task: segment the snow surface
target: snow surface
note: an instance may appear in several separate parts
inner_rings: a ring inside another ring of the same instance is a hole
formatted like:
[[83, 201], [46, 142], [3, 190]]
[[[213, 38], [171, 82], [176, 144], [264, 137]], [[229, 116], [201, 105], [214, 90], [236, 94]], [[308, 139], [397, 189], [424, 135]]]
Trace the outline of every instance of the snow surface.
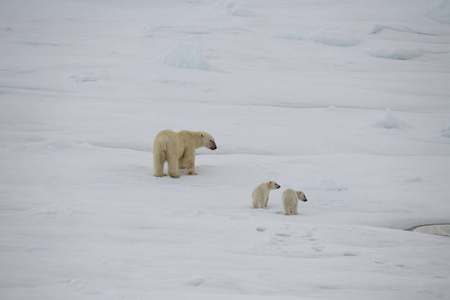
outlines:
[[[214, 0], [59, 0], [12, 0], [0, 2], [0, 300], [56, 299], [447, 299], [450, 292], [450, 238], [402, 230], [422, 224], [450, 223], [450, 44], [450, 1], [430, 0], [279, 0], [218, 1]], [[197, 177], [184, 175], [179, 179], [153, 177], [152, 142], [158, 131], [168, 128], [208, 131], [215, 137], [219, 150], [198, 149], [196, 161]], [[267, 180], [276, 180], [283, 188], [271, 192], [268, 210], [251, 210], [251, 192], [256, 185]], [[280, 194], [287, 187], [304, 191], [309, 201], [300, 205], [300, 215], [284, 217]]]

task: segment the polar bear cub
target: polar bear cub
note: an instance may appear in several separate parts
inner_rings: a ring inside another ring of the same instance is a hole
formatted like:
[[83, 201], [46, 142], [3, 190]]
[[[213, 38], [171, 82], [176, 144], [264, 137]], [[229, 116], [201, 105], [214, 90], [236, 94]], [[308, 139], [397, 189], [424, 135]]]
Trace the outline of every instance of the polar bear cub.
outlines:
[[253, 190], [252, 194], [252, 198], [253, 208], [266, 208], [268, 203], [270, 190], [277, 189], [279, 189], [281, 186], [274, 181], [270, 181], [260, 184]]
[[283, 192], [282, 196], [282, 200], [285, 212], [285, 216], [286, 215], [298, 214], [298, 200], [302, 200], [304, 202], [308, 201], [305, 195], [302, 191], [295, 191], [291, 189], [287, 189]]

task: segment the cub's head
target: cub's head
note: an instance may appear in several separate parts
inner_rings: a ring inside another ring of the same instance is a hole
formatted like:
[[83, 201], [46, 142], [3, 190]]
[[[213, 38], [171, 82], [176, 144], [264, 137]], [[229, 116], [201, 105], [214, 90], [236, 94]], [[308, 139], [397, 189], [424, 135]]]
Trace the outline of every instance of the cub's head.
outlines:
[[212, 150], [216, 150], [217, 148], [214, 138], [208, 133], [204, 132], [202, 132], [201, 131], [200, 136], [203, 142], [203, 147], [205, 147]]
[[279, 189], [281, 186], [274, 181], [269, 181], [269, 185], [271, 189]]
[[297, 194], [298, 199], [304, 202], [308, 201], [307, 200], [307, 199], [305, 195], [302, 191], [298, 191], [296, 192]]

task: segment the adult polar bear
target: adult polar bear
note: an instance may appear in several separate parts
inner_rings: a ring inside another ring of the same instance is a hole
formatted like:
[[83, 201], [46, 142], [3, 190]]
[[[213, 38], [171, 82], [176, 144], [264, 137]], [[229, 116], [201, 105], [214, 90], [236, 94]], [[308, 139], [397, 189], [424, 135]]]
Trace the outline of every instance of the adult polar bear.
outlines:
[[201, 147], [205, 147], [213, 150], [217, 149], [214, 138], [210, 134], [205, 132], [189, 131], [185, 130], [177, 132], [167, 129], [166, 130], [160, 131], [155, 138], [153, 146], [154, 170], [154, 176], [159, 177], [166, 176], [163, 171], [166, 160], [168, 164], [168, 172], [171, 177], [175, 178], [179, 178], [180, 176], [177, 169], [187, 169], [187, 175], [198, 175], [194, 170], [195, 164], [195, 150]]

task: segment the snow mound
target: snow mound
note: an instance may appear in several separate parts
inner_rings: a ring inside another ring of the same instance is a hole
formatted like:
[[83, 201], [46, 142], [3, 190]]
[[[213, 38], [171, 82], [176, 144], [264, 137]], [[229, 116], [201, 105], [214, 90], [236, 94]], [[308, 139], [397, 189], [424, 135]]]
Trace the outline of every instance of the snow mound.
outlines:
[[338, 32], [319, 29], [321, 30], [317, 30], [309, 32], [291, 32], [279, 33], [275, 34], [275, 37], [281, 39], [303, 40], [307, 40], [322, 44], [331, 46], [344, 47], [350, 47], [358, 45], [359, 41], [351, 37], [346, 36]]
[[391, 129], [395, 129], [408, 127], [407, 123], [404, 122], [397, 118], [390, 108], [387, 108], [383, 116], [380, 120], [373, 124], [374, 127], [384, 128]]
[[429, 18], [434, 20], [440, 23], [446, 24], [450, 24], [450, 1], [447, 0], [443, 0], [442, 2], [426, 14]]
[[180, 27], [176, 26], [158, 25], [155, 25], [151, 26], [143, 27], [143, 28], [139, 30], [144, 34], [145, 37], [153, 37], [153, 33], [158, 32], [170, 31], [171, 32], [186, 34], [191, 35], [204, 35], [211, 34], [213, 30], [209, 29], [205, 29], [200, 27], [193, 27], [187, 26]]
[[331, 180], [324, 180], [318, 183], [307, 187], [305, 190], [313, 190], [328, 191], [339, 192], [343, 191], [347, 191], [347, 187], [339, 184]]
[[406, 177], [405, 182], [409, 183], [422, 182], [423, 182], [423, 179], [419, 176], [415, 176], [407, 178]]
[[95, 148], [89, 143], [83, 143], [81, 144], [75, 143], [68, 139], [63, 137], [57, 137], [51, 139], [40, 142], [23, 144], [18, 147], [20, 149], [32, 150], [34, 151], [39, 150], [56, 151], [79, 150], [91, 150]]
[[385, 30], [389, 30], [398, 32], [415, 34], [422, 35], [427, 35], [434, 36], [434, 34], [423, 32], [407, 27], [398, 28], [384, 25], [378, 24], [376, 24], [372, 30], [371, 34], [376, 34], [380, 33]]
[[409, 60], [422, 56], [426, 51], [422, 50], [414, 49], [416, 50], [406, 49], [371, 49], [373, 50], [368, 50], [366, 53], [370, 56], [381, 58], [391, 59], [398, 60]]
[[198, 207], [200, 208], [196, 208], [190, 215], [191, 218], [196, 218], [203, 217], [208, 215], [208, 211], [204, 208], [202, 207]]
[[241, 2], [240, 1], [226, 0], [221, 0], [216, 3], [217, 7], [221, 7], [225, 6], [228, 10], [228, 13], [234, 16], [243, 17], [254, 17], [257, 15], [254, 11], [243, 6]]
[[229, 13], [234, 16], [243, 17], [255, 17], [256, 15], [257, 14], [253, 11], [247, 8], [242, 6], [242, 4], [239, 4], [233, 7], [234, 8], [229, 9]]
[[71, 76], [71, 78], [77, 82], [83, 82], [81, 83], [88, 82], [94, 82], [102, 79], [102, 76], [97, 75], [92, 73], [79, 73], [81, 74], [76, 74]]
[[164, 57], [163, 62], [167, 65], [178, 68], [194, 69], [201, 70], [212, 70], [212, 66], [205, 60], [202, 52], [199, 46], [195, 43], [190, 43], [179, 45], [172, 49], [167, 52]]
[[445, 128], [447, 129], [442, 130], [442, 134], [445, 138], [446, 137], [450, 138], [450, 122], [447, 127]]

